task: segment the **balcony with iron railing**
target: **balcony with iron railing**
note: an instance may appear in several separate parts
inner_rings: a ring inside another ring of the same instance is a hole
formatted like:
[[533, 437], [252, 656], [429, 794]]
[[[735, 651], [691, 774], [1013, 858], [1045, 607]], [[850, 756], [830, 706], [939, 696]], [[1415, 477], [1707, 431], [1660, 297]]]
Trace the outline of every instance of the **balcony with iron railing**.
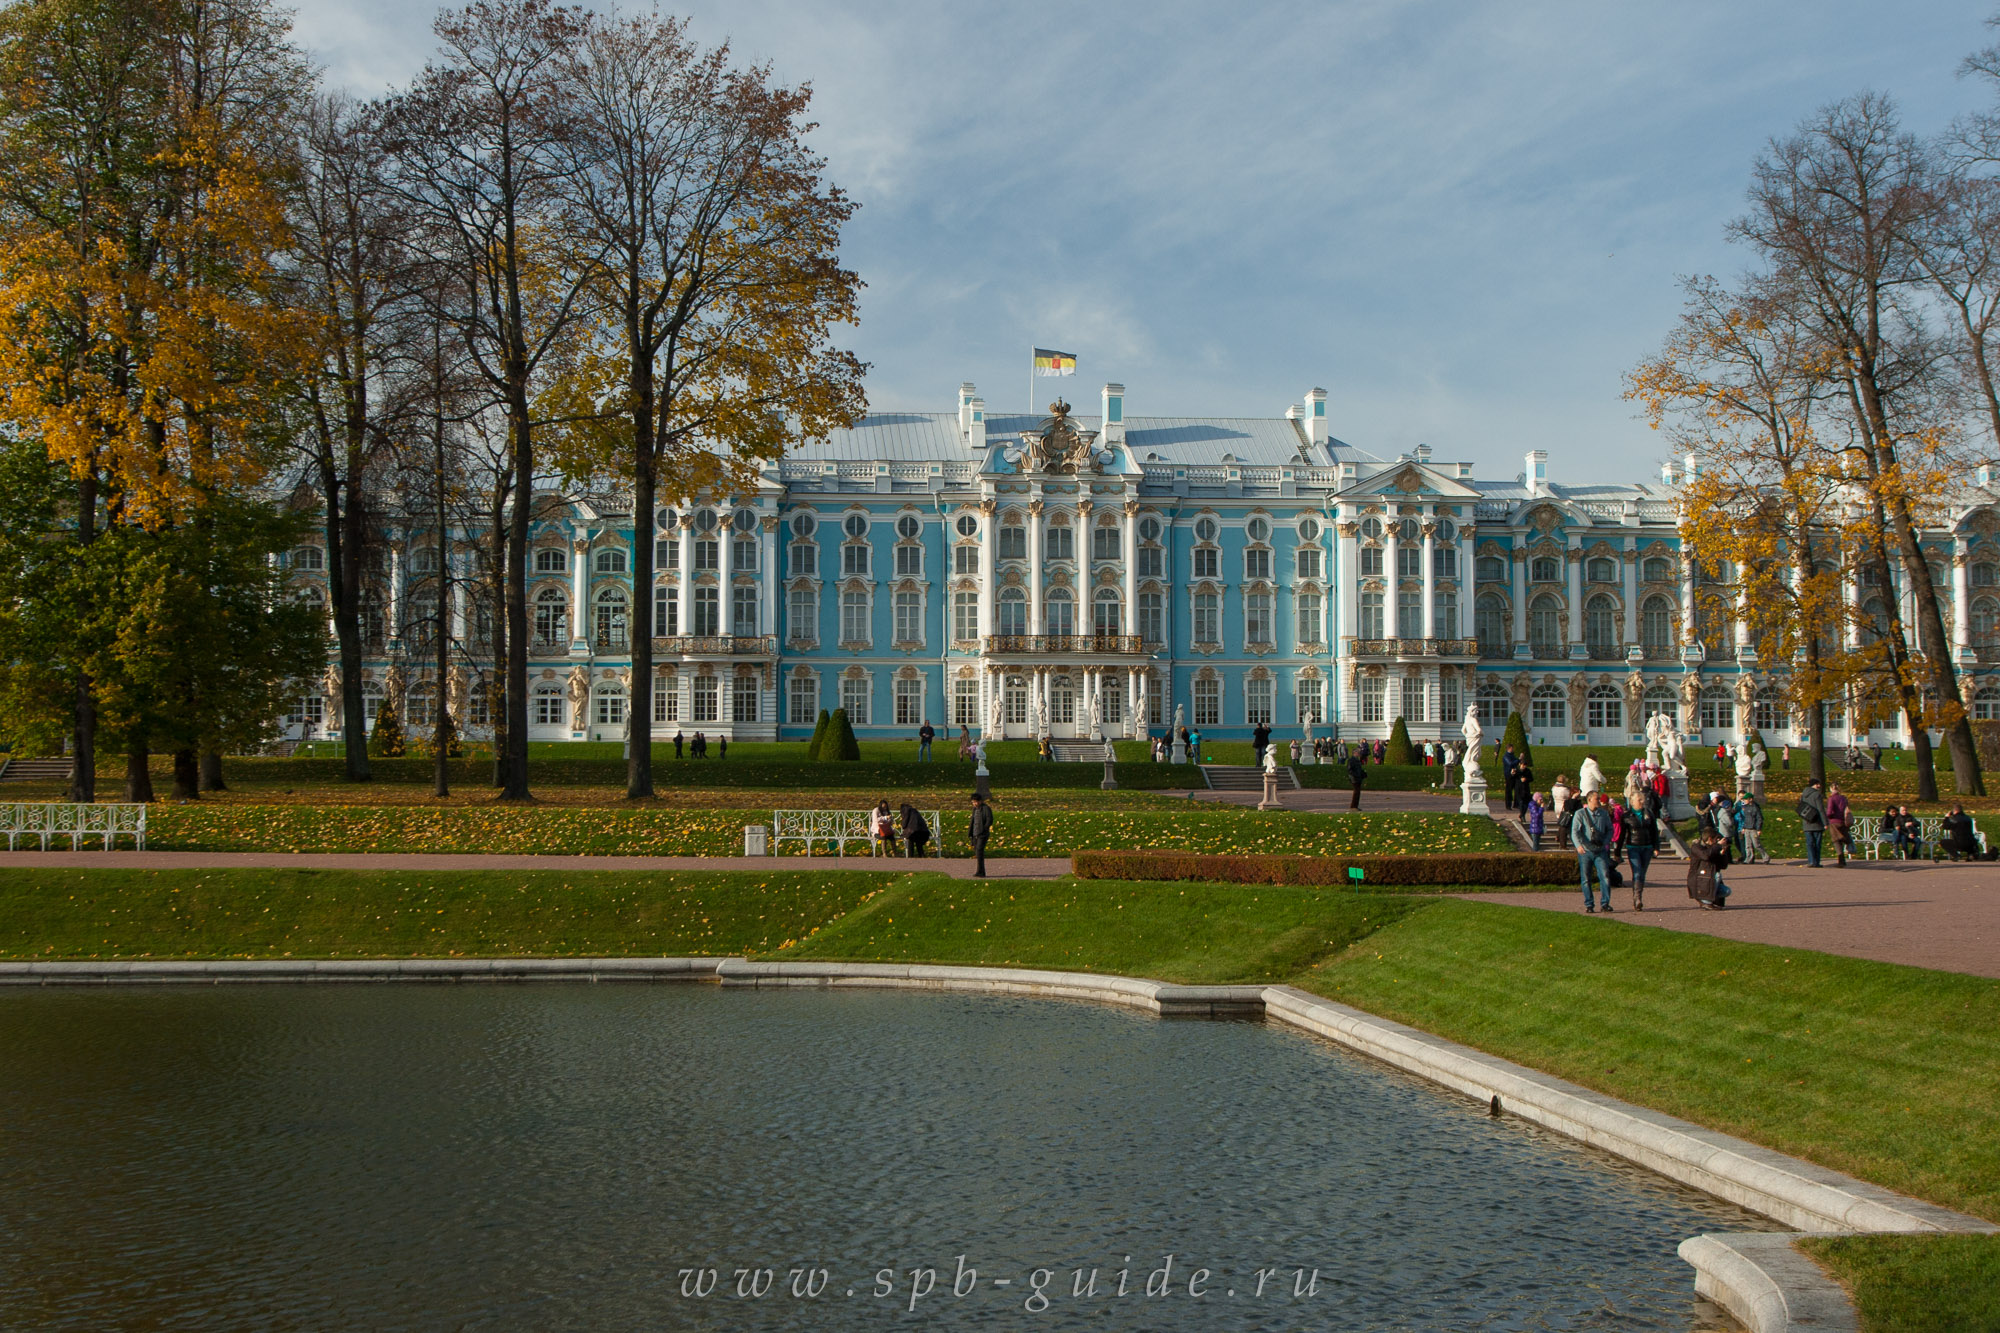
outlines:
[[687, 656], [705, 656], [770, 657], [777, 653], [777, 640], [775, 636], [684, 635], [653, 638], [654, 654], [677, 654]]
[[1345, 640], [1347, 656], [1362, 658], [1406, 659], [1458, 657], [1472, 657], [1480, 655], [1480, 643], [1475, 639], [1437, 638], [1393, 638], [1375, 639], [1350, 637]]
[[1055, 654], [1140, 655], [1150, 650], [1138, 635], [995, 635], [985, 637], [983, 650], [987, 655], [1006, 654]]

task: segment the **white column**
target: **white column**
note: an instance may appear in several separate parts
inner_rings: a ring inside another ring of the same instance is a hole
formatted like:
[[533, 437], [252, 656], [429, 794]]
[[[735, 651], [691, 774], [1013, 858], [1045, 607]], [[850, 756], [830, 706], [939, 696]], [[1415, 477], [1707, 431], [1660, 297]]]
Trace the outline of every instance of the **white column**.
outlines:
[[1138, 579], [1136, 567], [1138, 508], [1137, 503], [1127, 502], [1123, 510], [1122, 554], [1124, 567], [1124, 622], [1121, 627], [1128, 635], [1137, 636], [1138, 594]]
[[1529, 554], [1526, 546], [1527, 534], [1518, 532], [1514, 537], [1515, 544], [1510, 551], [1512, 575], [1513, 613], [1513, 639], [1518, 655], [1525, 655], [1525, 645], [1527, 641], [1527, 578]]
[[404, 543], [400, 540], [392, 540], [389, 547], [390, 556], [386, 637], [390, 639], [401, 639], [402, 614], [405, 589], [404, 585], [406, 570], [404, 560]]
[[1400, 518], [1387, 518], [1385, 522], [1384, 569], [1385, 592], [1383, 633], [1385, 638], [1392, 639], [1399, 637], [1400, 576], [1399, 572]]
[[[1681, 553], [1681, 596], [1683, 630], [1682, 641], [1684, 647], [1696, 642], [1695, 566], [1694, 553], [1684, 546]], [[1688, 729], [1693, 730], [1691, 724]]]
[[1968, 553], [1962, 539], [1954, 542], [1952, 561], [1952, 595], [1953, 599], [1952, 642], [1955, 657], [1962, 656], [1970, 646], [1969, 625], [1969, 576]]
[[449, 632], [454, 640], [464, 644], [468, 639], [468, 614], [467, 597], [469, 585], [470, 555], [452, 555], [441, 560], [441, 568], [452, 570], [452, 577], [443, 579], [443, 591], [449, 611]]
[[1851, 571], [1843, 577], [1843, 600], [1849, 611], [1848, 624], [1842, 636], [1846, 647], [1853, 648], [1859, 645], [1860, 629], [1858, 614], [1861, 602], [1859, 581]]
[[[718, 559], [719, 591], [718, 632], [725, 637], [734, 634], [733, 605], [733, 547], [736, 535], [733, 519], [733, 508], [726, 503], [722, 507]], [[723, 685], [718, 687], [718, 724], [725, 722], [730, 715], [722, 701], [730, 687], [729, 678], [725, 676]]]
[[1466, 641], [1472, 638], [1473, 610], [1477, 591], [1474, 580], [1473, 525], [1470, 521], [1459, 524], [1459, 552], [1457, 586], [1458, 596], [1458, 623], [1455, 636]]
[[1583, 631], [1582, 554], [1575, 531], [1565, 531], [1565, 557], [1568, 597], [1568, 640], [1570, 657], [1584, 656]]
[[[993, 633], [997, 623], [998, 590], [995, 569], [998, 535], [997, 531], [998, 511], [992, 500], [983, 505], [980, 554], [979, 625], [975, 627], [976, 634], [983, 635]], [[950, 564], [948, 559], [937, 586], [949, 588]], [[945, 612], [947, 626], [950, 619], [949, 593], [945, 593], [947, 600]], [[949, 556], [951, 541], [947, 537], [946, 550]]]
[[586, 536], [579, 535], [572, 538], [572, 649], [579, 643], [588, 644], [590, 628], [588, 614], [589, 549]]
[[1623, 565], [1624, 627], [1623, 640], [1628, 649], [1639, 642], [1638, 621], [1638, 559], [1635, 538], [1627, 536], [1624, 540]]
[[1075, 530], [1075, 551], [1077, 570], [1076, 612], [1078, 634], [1086, 636], [1094, 634], [1091, 553], [1093, 505], [1088, 499], [1080, 499], [1077, 504], [1077, 520]]
[[[679, 635], [685, 636], [693, 633], [692, 572], [694, 560], [694, 537], [691, 513], [683, 508], [679, 516], [679, 530], [678, 541], [680, 550], [677, 595]], [[686, 719], [688, 707], [685, 678], [682, 682], [682, 718]]]
[[1029, 635], [1040, 636], [1046, 634], [1044, 586], [1044, 520], [1043, 503], [1038, 496], [1029, 505], [1028, 533], [1029, 545]]
[[1422, 600], [1421, 604], [1422, 628], [1421, 637], [1432, 637], [1435, 633], [1435, 545], [1436, 521], [1427, 517], [1422, 524]]
[[1340, 520], [1337, 529], [1337, 564], [1334, 575], [1338, 582], [1328, 581], [1337, 599], [1336, 620], [1334, 631], [1334, 655], [1337, 660], [1345, 646], [1342, 638], [1357, 635], [1359, 585], [1357, 527], [1353, 520]]
[[759, 550], [761, 566], [758, 629], [759, 635], [768, 637], [775, 633], [777, 599], [781, 594], [781, 585], [777, 577], [775, 550], [775, 535], [777, 520], [775, 516], [764, 516], [760, 522]]
[[1736, 658], [1742, 659], [1750, 648], [1750, 633], [1746, 617], [1747, 593], [1742, 587], [1739, 570], [1739, 586], [1733, 602], [1733, 641]]

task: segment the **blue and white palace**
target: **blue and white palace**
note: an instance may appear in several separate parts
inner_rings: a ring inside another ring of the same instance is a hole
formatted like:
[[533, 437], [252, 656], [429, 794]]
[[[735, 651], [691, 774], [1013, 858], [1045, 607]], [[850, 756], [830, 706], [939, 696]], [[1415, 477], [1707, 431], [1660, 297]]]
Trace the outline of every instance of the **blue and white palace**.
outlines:
[[[1424, 448], [1385, 460], [1331, 437], [1324, 389], [1266, 419], [1134, 416], [1119, 384], [1104, 385], [1096, 415], [994, 416], [966, 383], [954, 412], [879, 412], [764, 469], [755, 490], [715, 503], [663, 507], [656, 540], [654, 729], [757, 739], [808, 737], [821, 708], [845, 707], [862, 737], [911, 736], [923, 721], [1026, 738], [1037, 723], [1058, 739], [1088, 734], [1094, 701], [1109, 735], [1158, 734], [1178, 709], [1209, 736], [1245, 736], [1261, 722], [1293, 736], [1303, 721], [1345, 737], [1382, 737], [1400, 716], [1416, 739], [1455, 733], [1469, 701], [1491, 730], [1519, 710], [1539, 743], [1633, 743], [1656, 712], [1708, 745], [1756, 725], [1773, 746], [1798, 737], [1744, 627], [1689, 623], [1694, 584], [1677, 535], [1677, 474], [1670, 464], [1656, 484], [1566, 485], [1552, 478], [1544, 451], [1527, 453], [1520, 477], [1488, 481]], [[611, 496], [540, 505], [530, 553], [531, 740], [621, 740], [627, 713], [633, 527]], [[365, 622], [368, 708], [397, 697], [412, 725], [424, 726], [440, 695], [421, 642], [437, 619], [439, 552], [424, 531], [393, 532]], [[1975, 716], [2000, 716], [2000, 552], [1990, 475], [1948, 524], [1926, 535]], [[490, 621], [451, 580], [447, 624], [464, 653], [442, 694], [469, 736], [485, 729]], [[1833, 707], [1831, 742], [1904, 739], [1898, 720]], [[292, 736], [338, 735], [332, 676], [287, 719]], [[307, 546], [291, 556], [301, 595], [318, 597], [322, 552]], [[1854, 601], [1881, 621], [1904, 588], [1855, 586]]]

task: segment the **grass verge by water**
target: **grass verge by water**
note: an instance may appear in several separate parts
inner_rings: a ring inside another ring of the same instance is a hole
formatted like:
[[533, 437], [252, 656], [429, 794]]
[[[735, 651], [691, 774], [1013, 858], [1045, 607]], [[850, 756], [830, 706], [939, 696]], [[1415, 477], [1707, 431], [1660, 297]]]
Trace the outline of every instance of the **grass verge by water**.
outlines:
[[1991, 1333], [2000, 1327], [2000, 1235], [1929, 1236], [1880, 1235], [1808, 1238], [1797, 1243], [1852, 1292], [1865, 1333]]

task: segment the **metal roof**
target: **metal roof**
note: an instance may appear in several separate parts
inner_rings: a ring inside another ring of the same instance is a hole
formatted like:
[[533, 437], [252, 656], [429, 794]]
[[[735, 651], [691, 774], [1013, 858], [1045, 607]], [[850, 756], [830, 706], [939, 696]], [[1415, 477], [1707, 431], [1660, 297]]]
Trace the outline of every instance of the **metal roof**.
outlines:
[[[1214, 464], [1229, 456], [1240, 462], [1258, 465], [1290, 463], [1300, 456], [1303, 440], [1298, 427], [1287, 418], [1218, 418], [1128, 417], [1125, 423], [1125, 443], [1138, 463]], [[965, 460], [974, 455], [961, 436], [956, 413], [916, 412], [871, 412], [853, 427], [834, 431], [827, 440], [799, 446], [788, 455], [799, 460], [914, 462]], [[1040, 429], [1046, 418], [1040, 414], [987, 414], [988, 441], [1003, 440]], [[1308, 456], [1315, 464], [1380, 460], [1343, 442], [1331, 439], [1325, 450], [1310, 449]], [[1071, 415], [1079, 429], [1097, 431], [1101, 424], [1097, 416]]]

